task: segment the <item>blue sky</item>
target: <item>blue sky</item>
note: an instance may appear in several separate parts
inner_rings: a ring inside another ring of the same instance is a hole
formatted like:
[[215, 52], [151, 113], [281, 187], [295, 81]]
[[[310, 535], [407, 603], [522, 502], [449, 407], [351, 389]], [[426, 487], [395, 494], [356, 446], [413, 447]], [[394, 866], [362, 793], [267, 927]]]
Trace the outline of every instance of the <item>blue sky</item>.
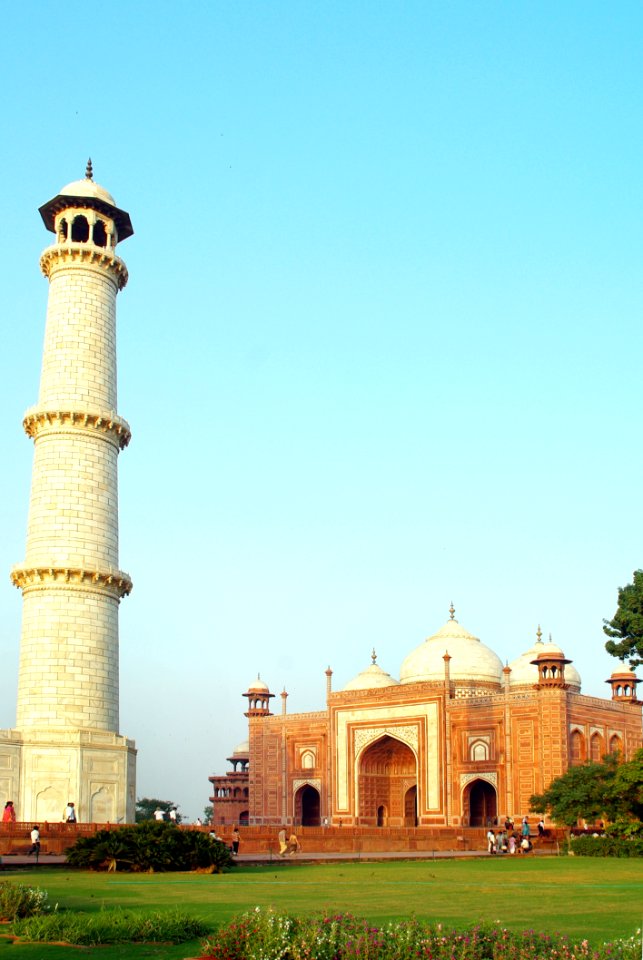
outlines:
[[615, 613], [617, 591], [643, 563], [641, 404], [641, 131], [643, 10], [639, 3], [425, 3], [135, 3], [109, 8], [78, 3], [29, 2], [4, 9], [3, 97], [2, 362], [0, 424], [5, 466], [0, 475], [0, 561], [7, 574], [0, 591], [0, 727], [14, 725], [21, 602], [7, 575], [24, 554], [32, 449], [21, 429], [22, 412], [37, 399], [47, 289], [37, 259], [49, 240], [36, 209], [94, 160], [95, 177], [131, 215], [136, 234], [120, 247], [131, 281], [119, 298], [119, 412], [132, 423], [133, 442], [120, 458], [121, 565], [134, 579], [134, 592], [121, 606], [121, 728], [139, 747], [138, 794], [176, 800], [190, 818], [200, 813], [209, 796], [208, 774], [226, 770], [225, 758], [246, 733], [241, 694], [258, 672], [297, 711], [323, 708], [327, 664], [340, 687], [367, 664], [374, 645], [381, 665], [396, 676], [405, 656], [446, 621], [451, 600], [463, 625], [509, 661], [531, 645], [539, 622], [573, 660], [589, 694], [605, 696], [604, 680], [617, 664], [603, 650], [602, 619]]

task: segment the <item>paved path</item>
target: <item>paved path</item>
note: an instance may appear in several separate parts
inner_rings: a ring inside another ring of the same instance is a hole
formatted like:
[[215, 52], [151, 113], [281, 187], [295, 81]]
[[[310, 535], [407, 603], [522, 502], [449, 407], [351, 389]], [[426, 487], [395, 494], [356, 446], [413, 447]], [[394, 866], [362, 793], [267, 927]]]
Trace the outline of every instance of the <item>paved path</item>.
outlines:
[[[468, 859], [490, 856], [486, 851], [472, 850], [436, 851], [385, 851], [361, 853], [353, 852], [322, 852], [300, 853], [282, 858], [275, 854], [240, 854], [235, 858], [238, 863], [253, 864], [329, 862], [356, 861], [426, 860], [443, 859]], [[42, 855], [37, 863], [33, 856], [22, 855], [0, 856], [0, 870], [6, 871], [16, 867], [42, 868], [65, 865], [67, 859], [61, 855]], [[532, 851], [529, 856], [545, 856], [556, 855], [558, 851], [554, 847], [549, 849], [540, 849]]]

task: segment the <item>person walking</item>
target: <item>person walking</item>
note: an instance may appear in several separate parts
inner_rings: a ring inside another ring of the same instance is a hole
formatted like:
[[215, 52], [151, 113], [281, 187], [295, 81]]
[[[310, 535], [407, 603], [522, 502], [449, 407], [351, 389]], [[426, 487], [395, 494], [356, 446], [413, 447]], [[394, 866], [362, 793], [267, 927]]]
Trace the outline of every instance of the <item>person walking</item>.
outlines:
[[16, 822], [16, 815], [13, 803], [12, 801], [7, 801], [4, 808], [2, 818], [2, 822]]
[[77, 818], [76, 813], [75, 806], [74, 802], [69, 801], [65, 809], [64, 816], [64, 821], [68, 823], [77, 823]]
[[34, 853], [37, 861], [39, 856], [40, 848], [40, 838], [39, 827], [38, 825], [34, 825], [31, 831], [30, 836], [32, 845], [28, 853], [29, 857]]
[[279, 855], [283, 858], [288, 848], [286, 838], [286, 831], [283, 826], [278, 833], [279, 849]]

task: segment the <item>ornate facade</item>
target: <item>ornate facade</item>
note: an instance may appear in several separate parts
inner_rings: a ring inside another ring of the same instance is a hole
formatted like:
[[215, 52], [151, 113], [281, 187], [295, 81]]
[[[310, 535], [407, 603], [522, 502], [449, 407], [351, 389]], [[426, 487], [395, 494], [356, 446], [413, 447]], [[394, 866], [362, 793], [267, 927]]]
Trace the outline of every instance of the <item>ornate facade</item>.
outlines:
[[[378, 666], [374, 652], [371, 664], [340, 691], [331, 691], [331, 670], [327, 670], [327, 709], [315, 713], [286, 714], [284, 693], [281, 715], [269, 712], [269, 688], [259, 680], [249, 688], [247, 761], [247, 821], [251, 824], [281, 823], [404, 826], [481, 826], [507, 815], [520, 816], [528, 812], [530, 795], [540, 792], [572, 765], [616, 751], [628, 759], [642, 744], [642, 718], [635, 674], [626, 669], [611, 674], [611, 700], [582, 695], [580, 674], [555, 643], [543, 641], [539, 629], [536, 644], [505, 667], [495, 653], [457, 623], [452, 607], [450, 620], [403, 660], [398, 681]], [[226, 819], [225, 807], [216, 791], [212, 799], [217, 823]]]

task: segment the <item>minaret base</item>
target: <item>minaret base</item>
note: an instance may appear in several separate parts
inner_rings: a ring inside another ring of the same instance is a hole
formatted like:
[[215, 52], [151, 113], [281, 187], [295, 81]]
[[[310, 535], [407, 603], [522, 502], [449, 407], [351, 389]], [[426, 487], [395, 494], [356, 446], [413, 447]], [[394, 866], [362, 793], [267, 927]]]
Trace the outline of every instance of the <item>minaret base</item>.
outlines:
[[133, 823], [135, 819], [135, 783], [136, 751], [134, 742], [116, 734], [101, 731], [66, 729], [31, 729], [27, 731], [0, 730], [0, 797], [13, 799], [18, 820], [42, 824], [46, 822], [61, 822], [67, 802], [74, 801], [79, 821], [98, 823]]

